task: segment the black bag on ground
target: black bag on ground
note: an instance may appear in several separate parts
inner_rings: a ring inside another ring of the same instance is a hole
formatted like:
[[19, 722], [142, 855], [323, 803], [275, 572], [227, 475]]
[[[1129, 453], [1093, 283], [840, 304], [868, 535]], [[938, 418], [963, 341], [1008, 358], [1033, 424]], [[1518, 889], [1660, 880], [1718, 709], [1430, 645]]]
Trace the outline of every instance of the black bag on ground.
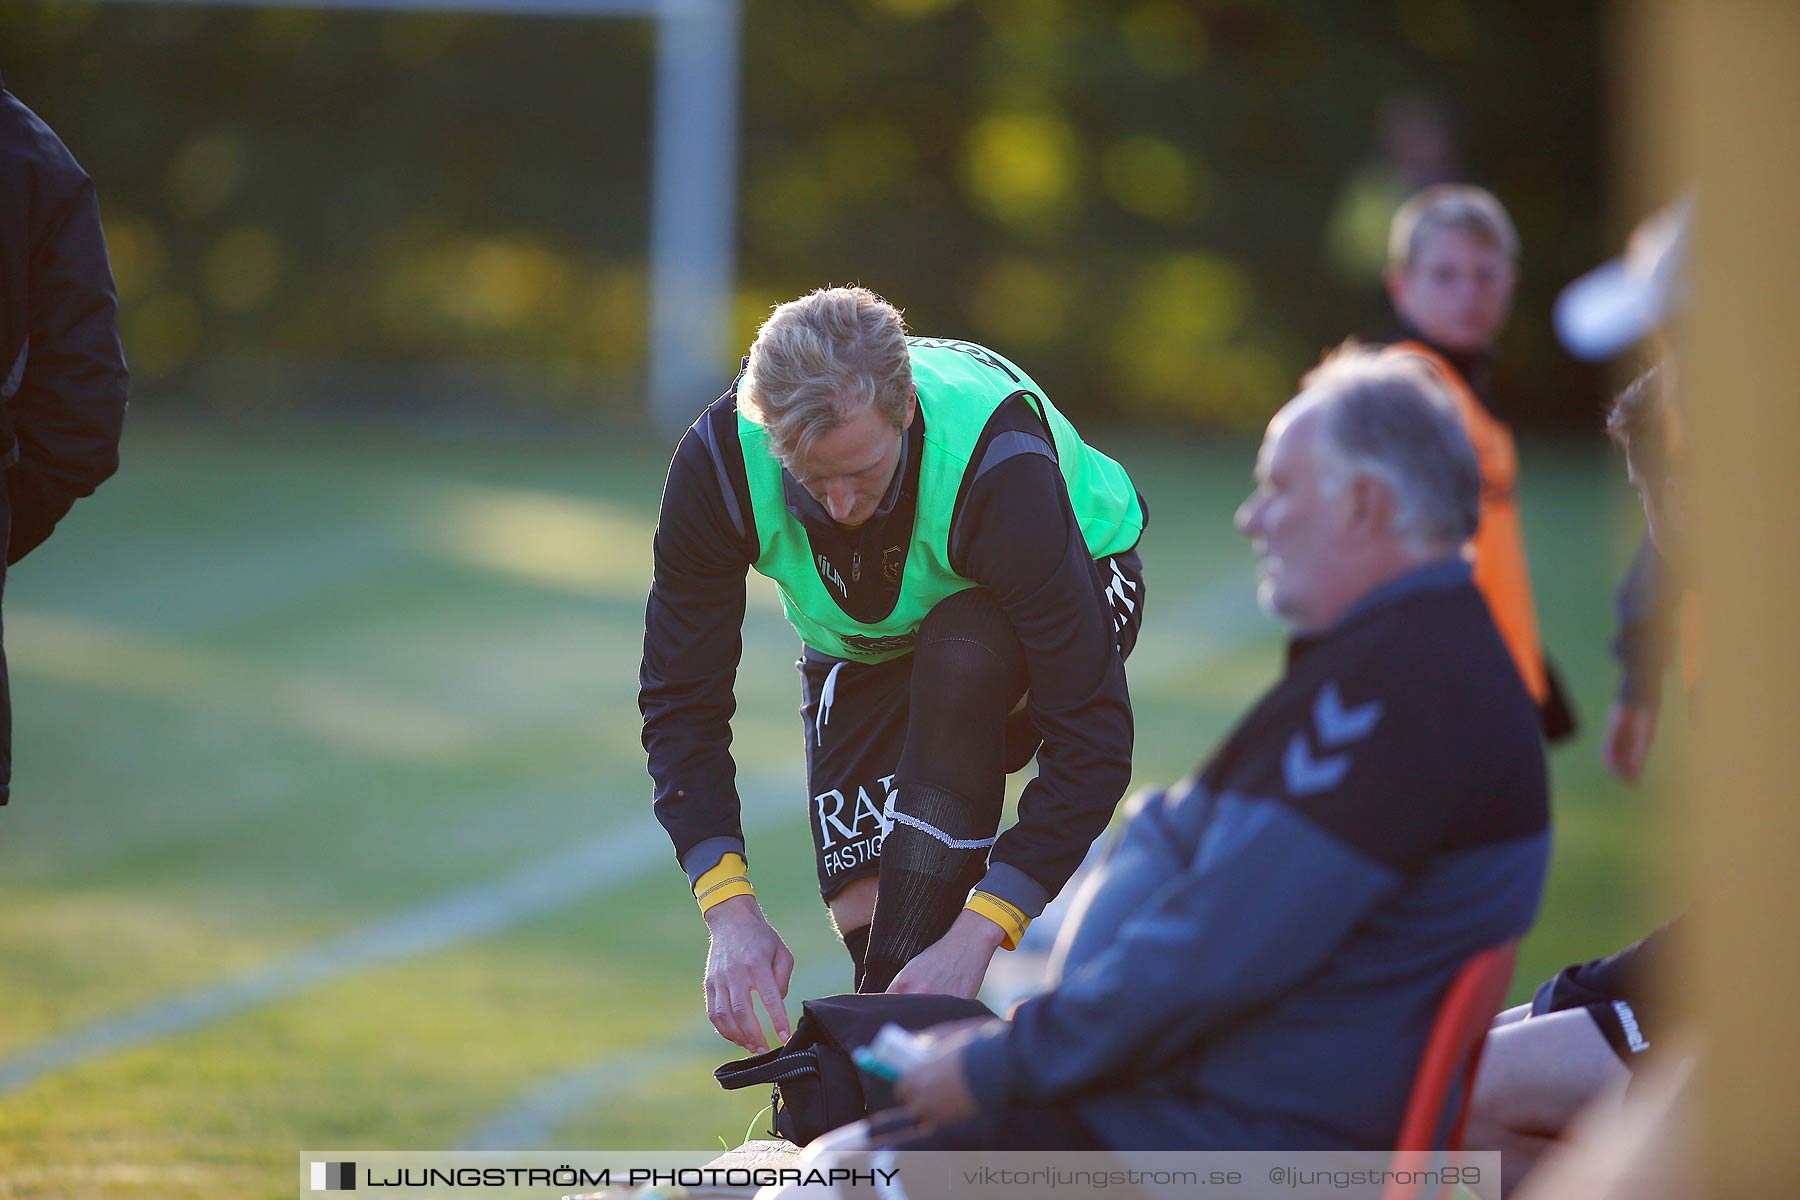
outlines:
[[775, 1134], [802, 1146], [824, 1133], [895, 1104], [890, 1083], [860, 1070], [853, 1061], [852, 1052], [873, 1042], [879, 1029], [890, 1022], [910, 1031], [919, 1031], [943, 1022], [995, 1016], [982, 1002], [953, 995], [878, 994], [844, 994], [802, 1002], [801, 1016], [788, 1043], [763, 1054], [721, 1065], [713, 1074], [727, 1091], [764, 1084], [773, 1084], [771, 1123]]

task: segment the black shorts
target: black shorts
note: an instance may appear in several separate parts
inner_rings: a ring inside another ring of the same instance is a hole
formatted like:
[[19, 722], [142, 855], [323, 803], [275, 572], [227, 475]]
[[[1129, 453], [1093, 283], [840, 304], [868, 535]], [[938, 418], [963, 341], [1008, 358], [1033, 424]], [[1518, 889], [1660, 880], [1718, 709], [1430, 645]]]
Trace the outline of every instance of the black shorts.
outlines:
[[1608, 957], [1570, 966], [1539, 986], [1532, 1002], [1532, 1016], [1578, 1008], [1585, 1009], [1609, 1045], [1627, 1067], [1636, 1070], [1644, 1060], [1640, 1057], [1652, 1048], [1648, 1026], [1653, 1022], [1660, 1026], [1662, 973], [1666, 964], [1669, 936], [1679, 923], [1678, 919]]
[[[885, 802], [892, 789], [906, 736], [913, 658], [910, 654], [875, 665], [830, 657], [808, 647], [796, 665], [802, 677], [802, 719], [807, 771], [809, 817], [821, 894], [827, 901], [850, 882], [878, 874]], [[1144, 592], [1141, 559], [1133, 549], [1097, 562], [1122, 657], [1128, 657], [1141, 631]], [[1022, 710], [1007, 719], [1005, 765], [1009, 774], [1022, 768], [1034, 758], [1042, 739]]]

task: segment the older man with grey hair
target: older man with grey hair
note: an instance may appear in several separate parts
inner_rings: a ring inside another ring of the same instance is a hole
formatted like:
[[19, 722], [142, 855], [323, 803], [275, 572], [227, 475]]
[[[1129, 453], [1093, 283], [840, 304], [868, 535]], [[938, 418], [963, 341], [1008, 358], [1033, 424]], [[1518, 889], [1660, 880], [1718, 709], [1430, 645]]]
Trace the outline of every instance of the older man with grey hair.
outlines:
[[898, 1092], [922, 1128], [898, 1143], [905, 1148], [1062, 1149], [1391, 1149], [1435, 1011], [1458, 968], [1477, 952], [1522, 936], [1535, 916], [1548, 855], [1546, 769], [1533, 707], [1462, 554], [1477, 521], [1479, 479], [1473, 451], [1449, 396], [1414, 358], [1350, 346], [1329, 357], [1271, 422], [1237, 524], [1258, 551], [1262, 604], [1292, 631], [1283, 674], [1210, 757], [1178, 785], [1141, 795], [1107, 858], [1082, 888], [1057, 948], [1059, 982], [1002, 1021], [940, 1031], [930, 1056], [903, 1077]]

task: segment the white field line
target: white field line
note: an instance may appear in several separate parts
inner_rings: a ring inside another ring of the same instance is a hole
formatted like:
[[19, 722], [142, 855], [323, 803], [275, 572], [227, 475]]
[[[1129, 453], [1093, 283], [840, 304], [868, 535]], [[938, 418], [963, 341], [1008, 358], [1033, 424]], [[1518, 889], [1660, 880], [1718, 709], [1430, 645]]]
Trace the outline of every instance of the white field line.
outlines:
[[[571, 1117], [619, 1095], [638, 1091], [645, 1083], [713, 1048], [721, 1062], [741, 1053], [706, 1024], [695, 1030], [676, 1035], [643, 1049], [609, 1055], [547, 1077], [506, 1107], [493, 1113], [466, 1136], [456, 1149], [481, 1151], [553, 1149], [560, 1129]], [[814, 966], [796, 975], [790, 984], [787, 1005], [790, 1022], [799, 1020], [799, 1000], [849, 991], [850, 963], [840, 950], [834, 967]], [[694, 1000], [696, 1020], [703, 1018], [697, 994]]]
[[[176, 994], [54, 1036], [0, 1060], [0, 1096], [22, 1089], [49, 1073], [198, 1029], [243, 1011], [316, 988], [355, 973], [452, 948], [563, 909], [590, 896], [621, 889], [655, 873], [676, 871], [665, 832], [652, 819], [587, 839], [496, 880], [449, 893], [238, 976]], [[741, 781], [746, 829], [767, 825], [797, 813], [804, 788], [797, 778], [780, 787], [766, 779]]]

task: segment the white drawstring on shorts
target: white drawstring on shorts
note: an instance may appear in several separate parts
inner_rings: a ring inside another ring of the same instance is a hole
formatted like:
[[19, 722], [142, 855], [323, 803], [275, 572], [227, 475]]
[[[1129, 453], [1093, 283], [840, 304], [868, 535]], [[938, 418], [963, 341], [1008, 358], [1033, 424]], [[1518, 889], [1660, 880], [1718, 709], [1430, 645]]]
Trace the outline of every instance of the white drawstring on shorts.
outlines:
[[823, 741], [823, 726], [829, 722], [830, 710], [834, 701], [838, 676], [848, 660], [840, 660], [834, 664], [827, 676], [821, 691], [815, 723], [815, 745], [822, 747]]

